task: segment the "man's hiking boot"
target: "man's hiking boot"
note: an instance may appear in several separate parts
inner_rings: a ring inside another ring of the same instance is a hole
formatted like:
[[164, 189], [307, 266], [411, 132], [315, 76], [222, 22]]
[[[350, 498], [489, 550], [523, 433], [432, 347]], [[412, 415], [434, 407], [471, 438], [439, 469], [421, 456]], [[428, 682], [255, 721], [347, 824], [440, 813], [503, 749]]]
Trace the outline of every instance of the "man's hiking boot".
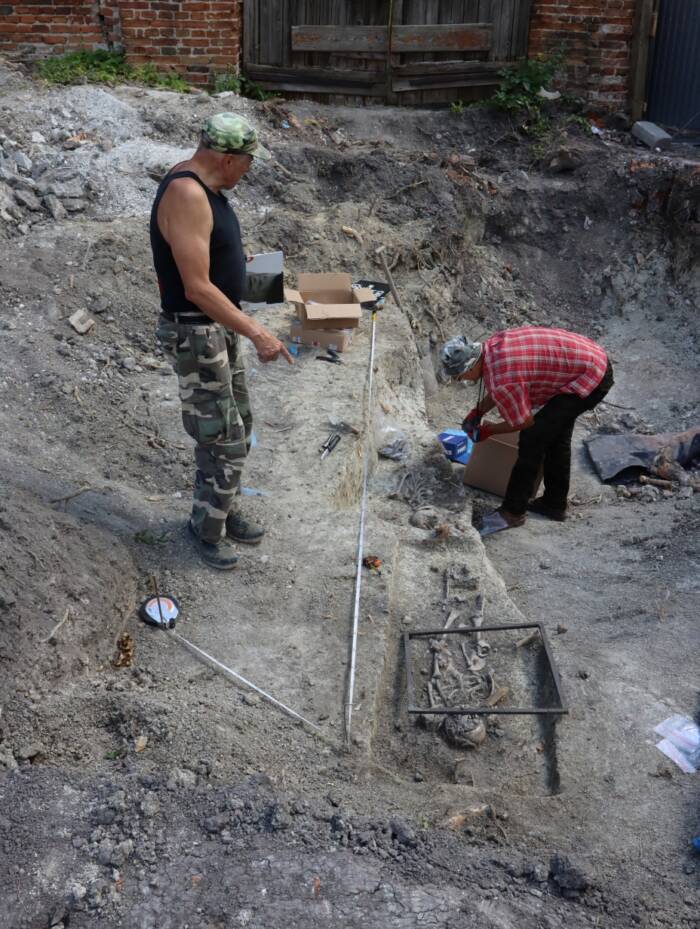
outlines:
[[255, 545], [260, 543], [264, 535], [265, 531], [262, 527], [246, 520], [240, 513], [234, 512], [228, 514], [226, 522], [226, 535], [228, 538], [244, 544]]
[[567, 514], [565, 508], [552, 507], [546, 502], [545, 498], [541, 496], [531, 501], [528, 505], [528, 510], [537, 514], [555, 521], [562, 522], [566, 520]]
[[229, 570], [235, 567], [238, 559], [234, 546], [228, 541], [224, 539], [218, 543], [212, 543], [202, 540], [198, 535], [190, 520], [188, 523], [188, 530], [194, 539], [203, 561], [210, 567], [220, 570]]

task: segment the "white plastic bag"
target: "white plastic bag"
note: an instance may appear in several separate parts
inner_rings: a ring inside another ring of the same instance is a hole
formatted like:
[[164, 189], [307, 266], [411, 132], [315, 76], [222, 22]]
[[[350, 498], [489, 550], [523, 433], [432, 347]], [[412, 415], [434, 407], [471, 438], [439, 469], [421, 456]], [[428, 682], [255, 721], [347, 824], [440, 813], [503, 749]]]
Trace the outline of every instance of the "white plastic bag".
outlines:
[[687, 717], [677, 714], [666, 719], [655, 728], [654, 732], [665, 737], [655, 746], [686, 773], [695, 773], [700, 766], [700, 729], [697, 724]]
[[375, 442], [379, 456], [398, 461], [404, 461], [409, 457], [410, 451], [409, 441], [405, 432], [398, 427], [382, 419], [375, 428]]

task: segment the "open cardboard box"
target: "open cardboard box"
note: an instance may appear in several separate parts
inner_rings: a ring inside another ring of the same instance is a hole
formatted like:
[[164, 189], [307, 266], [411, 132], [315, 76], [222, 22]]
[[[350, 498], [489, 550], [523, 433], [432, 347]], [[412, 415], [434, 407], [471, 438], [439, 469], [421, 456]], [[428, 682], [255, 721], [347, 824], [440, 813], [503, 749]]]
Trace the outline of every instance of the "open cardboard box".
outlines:
[[[463, 479], [465, 484], [500, 496], [504, 498], [512, 469], [517, 459], [519, 432], [514, 432], [493, 436], [482, 442], [473, 445], [469, 459], [465, 465]], [[540, 473], [533, 493], [535, 493], [541, 482], [542, 477]]]
[[331, 329], [310, 329], [303, 326], [299, 319], [294, 319], [291, 325], [290, 338], [293, 343], [319, 348], [332, 349], [338, 352], [346, 351], [352, 343], [354, 329], [335, 330]]
[[303, 328], [318, 330], [345, 330], [359, 327], [363, 302], [373, 304], [377, 301], [374, 293], [368, 288], [352, 288], [352, 278], [348, 273], [335, 272], [331, 273], [299, 273], [298, 278], [298, 290], [284, 288], [285, 299], [295, 306], [298, 318]]

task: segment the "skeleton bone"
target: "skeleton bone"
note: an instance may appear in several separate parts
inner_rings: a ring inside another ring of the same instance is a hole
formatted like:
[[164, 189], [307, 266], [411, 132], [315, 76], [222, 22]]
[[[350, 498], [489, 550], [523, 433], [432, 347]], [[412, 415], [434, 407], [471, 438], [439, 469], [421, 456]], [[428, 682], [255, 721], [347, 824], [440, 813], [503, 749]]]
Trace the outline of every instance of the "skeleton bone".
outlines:
[[442, 666], [440, 658], [448, 649], [447, 643], [443, 640], [439, 639], [431, 639], [429, 642], [429, 647], [432, 654], [432, 660], [431, 679], [435, 680], [441, 676], [441, 670]]
[[460, 617], [460, 613], [456, 610], [452, 610], [449, 614], [445, 623], [444, 630], [450, 628], [456, 620]]
[[442, 726], [442, 730], [448, 742], [457, 747], [464, 748], [476, 748], [484, 742], [486, 737], [486, 730], [483, 720], [467, 715], [452, 715], [445, 718]]
[[434, 687], [438, 694], [442, 702], [442, 705], [446, 707], [450, 705], [441, 684], [440, 680], [434, 680]]
[[[430, 731], [437, 731], [442, 721], [438, 715], [434, 714], [427, 714], [420, 717], [425, 728]], [[432, 682], [428, 681], [427, 687], [428, 699], [431, 710], [440, 704], [436, 698], [434, 688]]]
[[477, 630], [474, 634], [476, 652], [477, 656], [481, 659], [485, 658], [491, 650], [490, 644], [483, 639], [480, 630], [483, 621], [484, 603], [484, 597], [481, 592], [476, 596], [474, 607], [475, 611], [470, 618], [473, 628]]
[[468, 670], [473, 671], [479, 671], [483, 669], [486, 663], [483, 657], [479, 656], [477, 651], [468, 651], [466, 642], [461, 642], [461, 648], [466, 664]]
[[427, 689], [430, 708], [434, 709], [438, 702], [435, 697], [435, 692], [434, 688], [433, 683], [429, 681], [427, 685]]

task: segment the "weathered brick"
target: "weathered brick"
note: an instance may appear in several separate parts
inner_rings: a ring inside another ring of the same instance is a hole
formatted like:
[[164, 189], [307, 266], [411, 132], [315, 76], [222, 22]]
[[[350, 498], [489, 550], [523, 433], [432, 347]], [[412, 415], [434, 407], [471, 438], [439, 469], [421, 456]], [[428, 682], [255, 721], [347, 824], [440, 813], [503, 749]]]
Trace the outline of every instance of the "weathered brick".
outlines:
[[543, 53], [550, 54], [562, 47], [565, 57], [564, 74], [558, 85], [580, 92], [591, 102], [617, 107], [624, 103], [627, 91], [626, 84], [629, 72], [630, 38], [632, 34], [636, 0], [534, 0], [529, 33], [529, 54]]

